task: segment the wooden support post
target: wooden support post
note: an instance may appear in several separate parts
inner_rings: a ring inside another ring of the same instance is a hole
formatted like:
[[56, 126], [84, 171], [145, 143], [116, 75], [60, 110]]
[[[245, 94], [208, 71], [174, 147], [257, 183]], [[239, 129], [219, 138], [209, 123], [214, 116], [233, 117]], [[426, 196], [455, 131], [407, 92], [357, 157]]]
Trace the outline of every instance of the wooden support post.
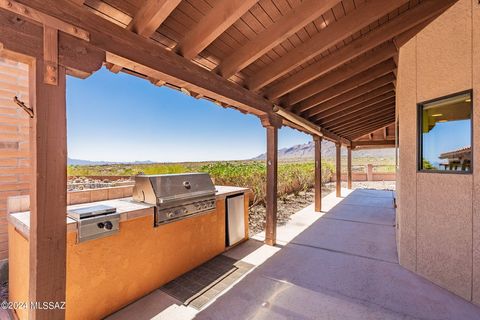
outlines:
[[266, 164], [267, 166], [266, 207], [266, 209], [265, 243], [272, 246], [276, 244], [277, 211], [277, 178], [278, 156], [278, 129], [281, 125], [281, 120], [279, 117], [270, 115], [266, 117], [261, 117], [262, 125], [266, 128], [267, 148]]
[[[56, 85], [46, 84], [44, 80], [44, 72], [45, 65], [43, 59], [36, 59], [30, 69], [30, 102], [34, 109], [34, 116], [30, 124], [30, 138], [32, 169], [32, 175], [30, 195], [30, 232], [29, 245], [30, 249], [29, 268], [29, 301], [38, 303], [45, 302], [64, 302], [66, 289], [66, 179], [67, 155], [66, 132], [66, 68], [58, 65]], [[52, 309], [29, 308], [30, 319], [41, 320], [45, 319], [52, 320], [65, 319], [65, 310], [60, 308]]]
[[373, 181], [373, 166], [372, 164], [368, 164], [367, 167], [367, 181]]
[[351, 146], [347, 146], [347, 188], [351, 190], [352, 188], [352, 148]]
[[318, 136], [313, 136], [315, 148], [314, 152], [315, 154], [315, 212], [320, 212], [321, 210], [322, 198], [322, 177], [321, 154], [321, 149], [322, 137]]
[[336, 195], [337, 197], [341, 197], [341, 144], [337, 142], [336, 145]]

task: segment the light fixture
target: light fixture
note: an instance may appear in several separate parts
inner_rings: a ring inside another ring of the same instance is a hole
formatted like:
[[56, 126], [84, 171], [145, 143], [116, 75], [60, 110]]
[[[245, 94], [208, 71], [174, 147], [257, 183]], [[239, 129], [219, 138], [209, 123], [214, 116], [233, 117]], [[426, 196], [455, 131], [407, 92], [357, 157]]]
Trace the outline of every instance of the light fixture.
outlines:
[[433, 117], [439, 117], [444, 115], [440, 113], [431, 115]]
[[471, 102], [471, 98], [469, 98], [464, 101], [466, 102]]
[[436, 122], [444, 123], [442, 122], [446, 122], [449, 120], [443, 119]]

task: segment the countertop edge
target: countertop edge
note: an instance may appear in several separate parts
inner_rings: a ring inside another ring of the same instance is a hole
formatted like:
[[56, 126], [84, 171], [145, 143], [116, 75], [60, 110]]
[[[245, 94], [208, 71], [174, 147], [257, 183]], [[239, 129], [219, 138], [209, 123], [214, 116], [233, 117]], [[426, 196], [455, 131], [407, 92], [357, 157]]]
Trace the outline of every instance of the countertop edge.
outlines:
[[[30, 224], [29, 218], [30, 212], [20, 212], [7, 214], [7, 220], [21, 235], [27, 239], [29, 239]], [[131, 210], [122, 210], [120, 213], [120, 221], [122, 222], [140, 218], [153, 214], [153, 205], [144, 204], [140, 204], [144, 208], [134, 208]], [[231, 195], [242, 194], [250, 195], [252, 192], [249, 188], [225, 186], [215, 186], [217, 190], [216, 197], [217, 200], [222, 200]], [[78, 207], [108, 202], [123, 201], [128, 201], [131, 197], [88, 203], [73, 205], [67, 207]], [[67, 217], [66, 216], [67, 232], [77, 231], [77, 222]]]

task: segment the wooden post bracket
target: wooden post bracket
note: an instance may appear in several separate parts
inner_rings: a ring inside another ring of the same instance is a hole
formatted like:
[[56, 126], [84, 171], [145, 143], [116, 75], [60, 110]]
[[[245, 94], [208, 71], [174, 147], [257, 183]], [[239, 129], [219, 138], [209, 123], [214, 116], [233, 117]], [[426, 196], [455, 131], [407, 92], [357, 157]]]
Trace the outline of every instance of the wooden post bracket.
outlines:
[[58, 30], [54, 28], [44, 25], [43, 49], [44, 53], [43, 55], [44, 61], [44, 83], [52, 85], [58, 85]]
[[0, 8], [7, 10], [30, 19], [42, 25], [46, 25], [54, 28], [78, 38], [86, 41], [90, 41], [90, 33], [82, 29], [67, 23], [56, 18], [52, 17], [12, 0], [0, 0]]

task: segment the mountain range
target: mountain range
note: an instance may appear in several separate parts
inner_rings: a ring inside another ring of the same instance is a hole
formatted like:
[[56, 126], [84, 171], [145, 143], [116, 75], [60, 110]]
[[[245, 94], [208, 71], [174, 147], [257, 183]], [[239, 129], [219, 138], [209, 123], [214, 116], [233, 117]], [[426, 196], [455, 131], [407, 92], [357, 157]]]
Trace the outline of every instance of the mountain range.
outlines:
[[100, 165], [121, 164], [146, 164], [155, 163], [149, 160], [145, 161], [125, 162], [121, 162], [101, 161], [94, 161], [78, 159], [67, 158], [67, 164], [70, 165], [83, 165], [87, 166], [89, 165], [91, 166], [96, 165]]
[[[291, 147], [279, 149], [278, 154], [279, 159], [283, 160], [304, 159], [314, 159], [314, 145], [313, 140], [309, 142], [304, 144], [295, 145]], [[365, 157], [386, 158], [390, 158], [395, 156], [395, 148], [384, 148], [382, 149], [363, 149], [355, 150], [353, 154], [356, 157]], [[323, 139], [321, 149], [322, 147], [322, 157], [331, 158], [335, 157], [336, 148], [333, 143]], [[266, 155], [264, 152], [251, 160], [261, 160], [265, 159]], [[342, 148], [342, 156], [347, 154], [346, 148]]]
[[[293, 147], [283, 148], [278, 150], [278, 156], [280, 160], [291, 160], [314, 159], [314, 143], [312, 141], [305, 144], [294, 145]], [[383, 149], [362, 149], [354, 151], [354, 156], [357, 157], [392, 158], [395, 156], [395, 149], [391, 148], [385, 148]], [[83, 165], [87, 166], [100, 165], [123, 164], [148, 164], [155, 163], [152, 161], [118, 162], [104, 161], [94, 161], [68, 158], [67, 165]], [[324, 140], [322, 142], [322, 157], [329, 158], [335, 157], [335, 145], [331, 142]], [[264, 160], [267, 154], [263, 153], [250, 160]], [[342, 148], [342, 156], [346, 156], [346, 148]]]

